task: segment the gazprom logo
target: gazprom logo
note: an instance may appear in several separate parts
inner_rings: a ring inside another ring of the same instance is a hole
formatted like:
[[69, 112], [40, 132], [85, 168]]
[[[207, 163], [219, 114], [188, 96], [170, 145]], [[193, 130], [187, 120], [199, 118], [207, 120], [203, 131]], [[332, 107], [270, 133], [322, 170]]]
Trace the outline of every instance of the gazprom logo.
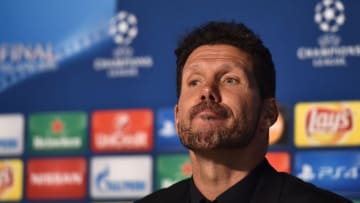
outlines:
[[149, 194], [152, 190], [152, 160], [151, 156], [145, 155], [137, 156], [118, 156], [96, 157], [91, 160], [91, 164], [90, 193], [93, 198], [103, 198], [107, 199], [120, 198], [139, 198]]
[[113, 180], [109, 177], [110, 173], [110, 169], [107, 165], [98, 175], [96, 178], [96, 185], [99, 191], [108, 192], [106, 191], [115, 192], [138, 191], [142, 191], [145, 190], [145, 185], [144, 181], [130, 180]]

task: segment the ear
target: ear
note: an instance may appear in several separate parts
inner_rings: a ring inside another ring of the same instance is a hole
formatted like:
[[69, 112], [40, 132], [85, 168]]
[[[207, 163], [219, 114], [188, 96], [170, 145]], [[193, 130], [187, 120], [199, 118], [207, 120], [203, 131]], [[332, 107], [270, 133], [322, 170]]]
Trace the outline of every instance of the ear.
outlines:
[[263, 112], [263, 127], [265, 128], [269, 128], [276, 122], [279, 112], [277, 103], [275, 99], [276, 98], [267, 98], [264, 100], [262, 114]]
[[178, 116], [179, 108], [177, 103], [174, 107], [174, 115], [175, 127], [177, 135], [178, 135], [178, 123], [179, 121]]

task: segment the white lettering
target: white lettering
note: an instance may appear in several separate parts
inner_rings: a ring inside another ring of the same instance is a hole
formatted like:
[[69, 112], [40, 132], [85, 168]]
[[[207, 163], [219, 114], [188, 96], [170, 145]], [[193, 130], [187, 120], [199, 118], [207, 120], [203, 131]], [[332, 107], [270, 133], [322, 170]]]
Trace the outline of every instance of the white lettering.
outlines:
[[318, 133], [336, 133], [340, 131], [338, 130], [348, 130], [352, 128], [352, 115], [350, 110], [348, 109], [339, 112], [329, 111], [321, 111], [317, 109], [313, 109], [309, 112], [309, 116], [308, 127], [307, 129], [309, 134]]
[[133, 147], [143, 147], [147, 145], [147, 134], [144, 132], [138, 132], [132, 135], [129, 135], [121, 133], [114, 132], [113, 134], [102, 134], [100, 133], [96, 135], [96, 146], [99, 148], [116, 147], [114, 148]]
[[77, 137], [62, 137], [56, 138], [48, 137], [34, 136], [33, 141], [33, 146], [38, 149], [57, 148], [76, 148], [81, 147], [82, 143], [81, 140], [82, 142], [81, 138]]
[[148, 56], [143, 56], [139, 57], [131, 57], [119, 58], [111, 59], [101, 58], [97, 58], [94, 62], [94, 69], [98, 71], [99, 70], [112, 69], [128, 67], [139, 67], [148, 68], [153, 66], [153, 61], [152, 57]]
[[298, 59], [302, 60], [315, 58], [328, 57], [341, 57], [356, 56], [360, 56], [360, 45], [349, 45], [349, 46], [329, 47], [311, 47], [313, 48], [302, 47], [298, 48], [297, 53], [297, 55]]
[[31, 183], [35, 185], [81, 185], [83, 182], [83, 176], [80, 174], [75, 172], [69, 173], [49, 172], [47, 173], [32, 173], [30, 177]]
[[28, 62], [32, 63], [37, 61], [38, 62], [52, 62], [52, 63], [56, 61], [58, 57], [57, 56], [53, 51], [53, 47], [51, 43], [43, 44], [38, 43], [34, 45], [30, 44], [29, 45], [19, 44], [1, 44], [0, 47], [0, 62], [8, 62], [13, 63]]

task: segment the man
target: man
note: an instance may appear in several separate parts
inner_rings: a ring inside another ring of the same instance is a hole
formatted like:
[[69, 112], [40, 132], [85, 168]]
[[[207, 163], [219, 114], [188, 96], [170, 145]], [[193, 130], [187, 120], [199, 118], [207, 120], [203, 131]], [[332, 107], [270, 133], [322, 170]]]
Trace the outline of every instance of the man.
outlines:
[[211, 22], [193, 30], [180, 42], [179, 46], [175, 52], [177, 56], [177, 90], [178, 102], [175, 108], [175, 120], [178, 134], [182, 142], [189, 150], [193, 172], [193, 176], [170, 187], [156, 192], [138, 201], [138, 203], [204, 203], [208, 202], [227, 203], [237, 202], [266, 203], [333, 203], [352, 202], [333, 193], [318, 188], [287, 174], [276, 172], [264, 158], [268, 148], [268, 132], [271, 125], [276, 121], [278, 114], [277, 104], [275, 98], [275, 71], [270, 52], [256, 35], [244, 25], [232, 22]]

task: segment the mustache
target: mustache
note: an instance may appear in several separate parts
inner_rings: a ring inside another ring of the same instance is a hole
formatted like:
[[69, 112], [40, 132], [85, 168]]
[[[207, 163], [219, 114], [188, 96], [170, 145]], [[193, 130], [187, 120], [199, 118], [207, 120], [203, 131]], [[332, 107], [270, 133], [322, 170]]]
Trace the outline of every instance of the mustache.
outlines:
[[197, 114], [206, 110], [214, 113], [222, 117], [226, 118], [231, 116], [231, 110], [227, 107], [214, 102], [204, 101], [194, 106], [190, 111], [190, 119], [193, 119]]

